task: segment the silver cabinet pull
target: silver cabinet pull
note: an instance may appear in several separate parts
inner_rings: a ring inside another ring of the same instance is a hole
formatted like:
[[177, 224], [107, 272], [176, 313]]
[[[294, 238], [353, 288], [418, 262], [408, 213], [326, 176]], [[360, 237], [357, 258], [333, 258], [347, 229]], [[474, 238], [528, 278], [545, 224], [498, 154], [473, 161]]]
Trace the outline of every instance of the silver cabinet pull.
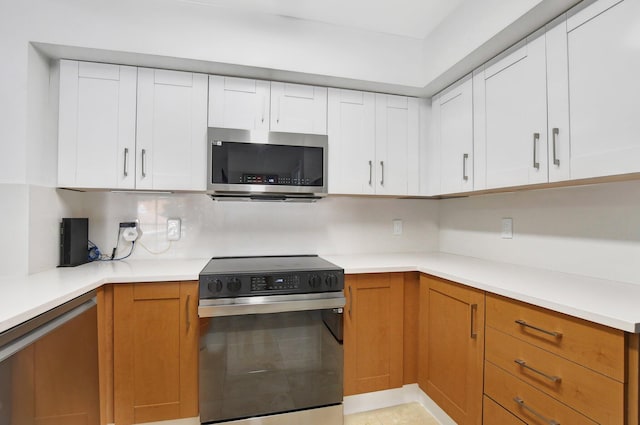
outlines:
[[540, 168], [540, 164], [537, 160], [537, 145], [540, 137], [540, 133], [534, 133], [533, 136], [533, 168], [538, 169]]
[[466, 167], [467, 165], [467, 161], [469, 157], [469, 154], [465, 153], [463, 155], [463, 180], [467, 181], [468, 179], [467, 171]]
[[552, 141], [553, 161], [554, 165], [558, 166], [560, 165], [560, 161], [557, 157], [556, 151], [557, 137], [559, 134], [559, 128], [553, 128], [552, 131]]
[[383, 186], [384, 186], [384, 161], [380, 161], [381, 171], [381, 178], [380, 185]]
[[146, 149], [142, 149], [141, 152], [141, 166], [142, 164], [141, 170], [141, 174], [144, 179], [146, 176], [146, 166], [145, 168], [146, 160]]
[[477, 338], [477, 333], [475, 329], [475, 316], [477, 315], [477, 311], [478, 305], [476, 304], [471, 304], [470, 307], [470, 338], [475, 339]]
[[186, 314], [186, 318], [187, 334], [189, 331], [191, 322], [190, 319], [190, 293], [186, 298], [185, 305]]
[[128, 162], [129, 152], [128, 148], [124, 148], [124, 166], [123, 173], [124, 177], [127, 177], [128, 175]]
[[530, 406], [526, 405], [524, 400], [519, 397], [514, 397], [514, 401], [521, 407], [525, 409], [534, 415], [538, 418], [550, 425], [559, 425], [561, 424], [553, 419], [549, 419], [532, 408]]
[[546, 334], [557, 338], [561, 338], [562, 337], [562, 333], [553, 331], [549, 331], [530, 324], [524, 321], [525, 320], [517, 319], [519, 320], [515, 320], [515, 323], [524, 327], [530, 328], [532, 329]]
[[348, 312], [350, 319], [352, 316], [352, 303], [353, 305], [352, 289], [350, 285], [349, 288], [349, 305]]
[[513, 361], [522, 367], [532, 371], [555, 383], [557, 383], [561, 382], [561, 377], [556, 376], [547, 374], [541, 371], [540, 370], [528, 365], [527, 364], [524, 360], [518, 359], [516, 359]]
[[372, 161], [370, 160], [368, 161], [369, 167], [369, 184], [371, 187], [372, 183]]

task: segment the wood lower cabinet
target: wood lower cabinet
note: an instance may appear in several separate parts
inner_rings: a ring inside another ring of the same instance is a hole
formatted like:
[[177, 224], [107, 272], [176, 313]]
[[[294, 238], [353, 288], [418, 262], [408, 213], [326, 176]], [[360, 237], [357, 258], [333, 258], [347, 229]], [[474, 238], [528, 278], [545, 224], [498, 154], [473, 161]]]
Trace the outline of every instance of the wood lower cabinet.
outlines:
[[403, 383], [403, 322], [404, 284], [403, 273], [392, 273], [388, 274], [345, 275], [345, 292], [347, 300], [344, 313], [344, 394], [349, 395], [400, 387]]
[[484, 292], [431, 276], [421, 275], [420, 280], [419, 368], [419, 386], [432, 399], [459, 425], [482, 424], [485, 296]]
[[6, 409], [0, 409], [11, 413], [11, 424], [19, 425], [99, 425], [100, 419], [98, 381], [98, 349], [96, 333], [96, 308], [93, 307], [30, 345], [15, 355], [10, 364], [12, 371], [11, 388], [13, 405]]
[[117, 284], [113, 286], [113, 328], [114, 414], [115, 424], [122, 425], [192, 417], [198, 416], [198, 318], [197, 313], [198, 295], [196, 282], [160, 282], [153, 283]]

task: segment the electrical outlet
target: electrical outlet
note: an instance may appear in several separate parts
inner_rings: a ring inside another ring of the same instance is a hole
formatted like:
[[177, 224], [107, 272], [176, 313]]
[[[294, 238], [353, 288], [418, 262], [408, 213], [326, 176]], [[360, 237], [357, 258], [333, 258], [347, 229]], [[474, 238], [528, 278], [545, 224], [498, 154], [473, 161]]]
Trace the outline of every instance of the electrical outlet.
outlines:
[[506, 239], [512, 239], [513, 237], [513, 219], [511, 218], [502, 218], [501, 238]]
[[401, 235], [403, 231], [403, 221], [400, 219], [394, 219], [393, 222], [393, 235]]
[[181, 235], [181, 219], [173, 218], [175, 219], [167, 219], [167, 239], [170, 241], [176, 241], [180, 239]]

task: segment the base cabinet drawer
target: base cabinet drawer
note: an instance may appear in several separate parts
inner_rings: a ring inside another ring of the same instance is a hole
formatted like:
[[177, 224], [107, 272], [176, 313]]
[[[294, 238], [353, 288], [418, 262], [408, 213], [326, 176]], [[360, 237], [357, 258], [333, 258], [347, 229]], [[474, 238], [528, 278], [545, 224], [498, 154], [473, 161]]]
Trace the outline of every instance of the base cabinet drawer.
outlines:
[[489, 362], [485, 363], [485, 394], [504, 407], [520, 419], [528, 424], [547, 425], [554, 423], [576, 425], [593, 425], [597, 423], [530, 385], [522, 381], [500, 368]]
[[486, 349], [485, 360], [490, 362], [552, 397], [566, 404], [598, 422], [603, 424], [620, 425], [624, 424], [624, 384], [520, 340], [490, 327], [486, 328]]
[[483, 425], [526, 425], [526, 423], [517, 418], [517, 417], [505, 409], [490, 398], [484, 395], [483, 404]]
[[486, 321], [487, 325], [589, 368], [599, 372], [621, 382], [625, 380], [625, 339], [623, 331], [614, 329], [576, 318], [491, 294], [487, 295], [486, 308]]

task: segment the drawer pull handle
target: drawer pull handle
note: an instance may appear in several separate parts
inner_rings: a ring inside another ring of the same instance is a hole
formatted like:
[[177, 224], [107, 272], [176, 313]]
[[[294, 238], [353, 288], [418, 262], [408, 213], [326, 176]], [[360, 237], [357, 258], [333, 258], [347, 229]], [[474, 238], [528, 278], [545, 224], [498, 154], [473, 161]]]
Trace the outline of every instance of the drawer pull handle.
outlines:
[[530, 324], [529, 324], [523, 320], [518, 319], [514, 322], [522, 326], [527, 327], [546, 334], [557, 338], [561, 338], [562, 337], [562, 333], [553, 331], [549, 331], [535, 326]]
[[538, 374], [555, 383], [557, 383], [561, 382], [561, 377], [556, 376], [547, 374], [531, 366], [527, 365], [525, 361], [520, 359], [516, 359], [513, 361], [522, 367], [532, 371]]
[[559, 425], [561, 424], [553, 419], [549, 419], [544, 416], [529, 406], [525, 404], [525, 401], [519, 397], [515, 397], [513, 400], [521, 407], [525, 409], [543, 421], [550, 425]]

